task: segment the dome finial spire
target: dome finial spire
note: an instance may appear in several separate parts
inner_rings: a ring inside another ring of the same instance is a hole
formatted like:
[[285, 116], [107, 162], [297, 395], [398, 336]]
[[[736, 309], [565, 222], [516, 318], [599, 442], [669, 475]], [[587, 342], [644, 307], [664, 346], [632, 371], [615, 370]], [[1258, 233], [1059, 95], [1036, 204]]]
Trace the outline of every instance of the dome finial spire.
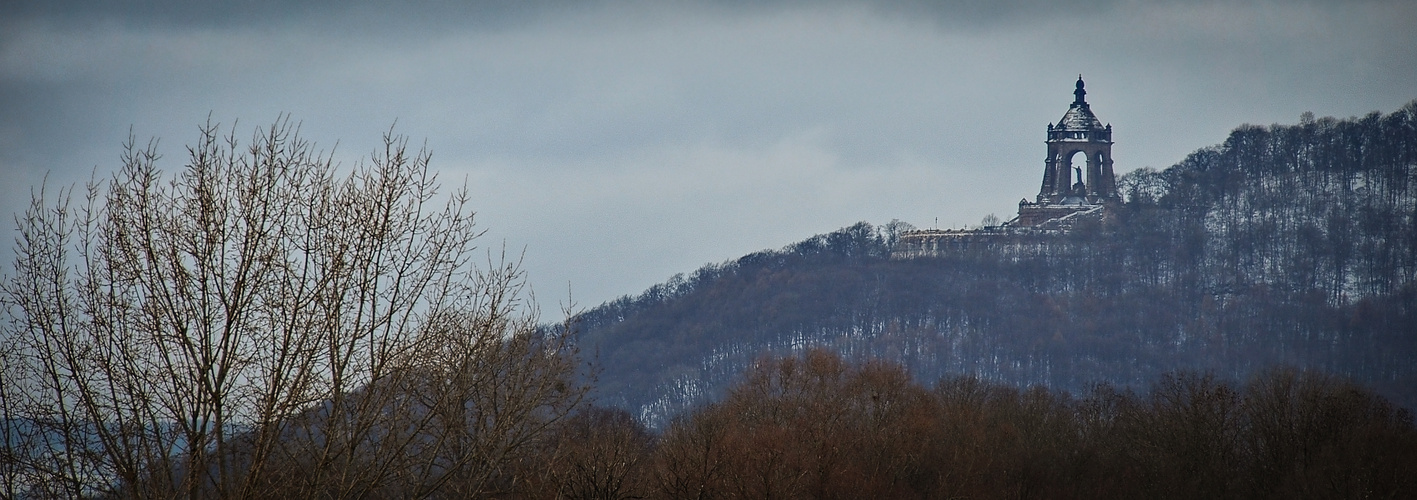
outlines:
[[1074, 105], [1086, 105], [1085, 96], [1086, 92], [1084, 88], [1084, 82], [1080, 73], [1076, 84]]

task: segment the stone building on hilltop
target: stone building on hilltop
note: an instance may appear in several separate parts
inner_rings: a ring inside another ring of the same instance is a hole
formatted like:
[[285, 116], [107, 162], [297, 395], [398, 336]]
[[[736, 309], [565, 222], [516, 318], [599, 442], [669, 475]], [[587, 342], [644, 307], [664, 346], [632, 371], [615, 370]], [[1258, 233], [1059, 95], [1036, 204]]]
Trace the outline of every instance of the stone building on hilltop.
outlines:
[[1056, 124], [1047, 124], [1047, 151], [1041, 188], [1034, 201], [1020, 200], [1018, 216], [1000, 225], [969, 229], [940, 230], [936, 229], [911, 231], [902, 234], [895, 253], [897, 257], [930, 256], [979, 244], [989, 244], [1022, 234], [1066, 233], [1081, 221], [1101, 222], [1107, 218], [1108, 207], [1120, 203], [1113, 167], [1112, 152], [1112, 126], [1101, 123], [1085, 100], [1085, 84], [1080, 74], [1075, 86], [1074, 100], [1065, 114]]
[[[1018, 227], [1033, 227], [1046, 225], [1050, 222], [1085, 212], [1102, 214], [1106, 205], [1120, 200], [1117, 191], [1111, 151], [1112, 142], [1112, 128], [1110, 124], [1105, 126], [1093, 113], [1085, 99], [1084, 80], [1079, 76], [1074, 93], [1075, 99], [1068, 110], [1057, 124], [1049, 124], [1047, 128], [1047, 151], [1042, 186], [1034, 202], [1020, 200], [1018, 217], [1008, 223]], [[1082, 161], [1074, 163], [1080, 154]]]

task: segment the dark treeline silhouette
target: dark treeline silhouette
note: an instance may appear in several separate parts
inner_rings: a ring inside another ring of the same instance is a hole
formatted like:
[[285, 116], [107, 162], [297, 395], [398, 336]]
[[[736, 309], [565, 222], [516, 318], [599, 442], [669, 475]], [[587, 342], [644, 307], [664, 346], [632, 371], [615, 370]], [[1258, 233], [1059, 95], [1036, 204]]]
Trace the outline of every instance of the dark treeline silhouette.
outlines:
[[1288, 369], [1265, 371], [1238, 385], [1207, 374], [1180, 371], [1159, 377], [1143, 395], [1101, 384], [1077, 397], [1037, 386], [1024, 390], [971, 377], [944, 378], [931, 387], [916, 382], [901, 365], [876, 361], [853, 364], [826, 350], [811, 349], [799, 356], [763, 358], [752, 364], [723, 399], [675, 418], [652, 447], [624, 410], [597, 410], [569, 425], [570, 431], [535, 465], [560, 479], [541, 483], [534, 496], [574, 498], [1396, 498], [1417, 494], [1417, 431], [1409, 414], [1369, 391], [1328, 376]]
[[1243, 126], [1222, 144], [1200, 150], [1167, 170], [1139, 169], [1118, 181], [1126, 202], [1112, 207], [1106, 223], [1080, 224], [1066, 235], [1020, 234], [973, 238], [930, 258], [891, 258], [905, 224], [896, 222], [879, 228], [863, 223], [772, 251], [761, 252], [678, 276], [635, 297], [623, 297], [582, 314], [583, 344], [599, 353], [599, 398], [631, 409], [652, 425], [661, 425], [674, 413], [723, 395], [729, 381], [763, 351], [787, 353], [804, 346], [827, 346], [853, 359], [877, 358], [897, 361], [922, 380], [969, 373], [987, 380], [1079, 391], [1098, 381], [1143, 388], [1164, 373], [1180, 369], [1207, 370], [1239, 380], [1273, 365], [1292, 365], [1351, 377], [1411, 408], [1417, 399], [1417, 113], [1417, 101], [1395, 112], [1342, 120], [1305, 116], [1298, 125]]

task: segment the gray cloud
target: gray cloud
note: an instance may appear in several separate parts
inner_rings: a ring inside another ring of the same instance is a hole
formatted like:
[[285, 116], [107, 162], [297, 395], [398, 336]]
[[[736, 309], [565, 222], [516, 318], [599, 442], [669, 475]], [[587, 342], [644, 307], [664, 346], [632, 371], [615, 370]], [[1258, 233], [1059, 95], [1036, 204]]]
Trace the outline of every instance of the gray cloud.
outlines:
[[130, 128], [140, 140], [160, 136], [167, 169], [180, 169], [182, 148], [206, 116], [247, 131], [285, 112], [302, 122], [303, 132], [348, 164], [369, 151], [392, 122], [417, 141], [426, 138], [445, 181], [468, 184], [490, 239], [527, 250], [527, 264], [540, 295], [559, 298], [568, 282], [579, 301], [592, 304], [643, 288], [670, 275], [856, 222], [901, 219], [923, 226], [972, 224], [988, 213], [1009, 217], [1018, 199], [1036, 194], [1045, 125], [1065, 112], [1077, 72], [1086, 74], [1093, 110], [1116, 127], [1118, 168], [1165, 167], [1196, 148], [1219, 142], [1234, 125], [1294, 121], [1302, 111], [1343, 116], [1396, 108], [1417, 95], [1410, 83], [1417, 74], [1417, 8], [1409, 2], [1299, 3], [1196, 1], [998, 2], [430, 2], [425, 4], [252, 2], [193, 8], [182, 2], [124, 2], [100, 5], [11, 1], [0, 12], [0, 110], [0, 209], [13, 213], [47, 174], [55, 186], [111, 171]]
[[545, 19], [612, 10], [618, 12], [670, 11], [677, 16], [757, 16], [814, 9], [856, 8], [876, 16], [927, 20], [944, 27], [986, 29], [1045, 21], [1105, 18], [1110, 12], [1151, 9], [1249, 9], [1324, 8], [1337, 11], [1357, 5], [1402, 4], [1401, 0], [1296, 0], [1292, 1], [1258, 0], [998, 0], [983, 2], [967, 0], [684, 0], [665, 2], [642, 0], [490, 0], [468, 1], [442, 0], [323, 0], [296, 2], [273, 0], [239, 0], [224, 2], [194, 2], [178, 0], [12, 0], [0, 7], [5, 18], [46, 18], [71, 23], [112, 22], [147, 28], [166, 26], [209, 28], [295, 26], [312, 30], [361, 28], [367, 31], [404, 33], [446, 29], [495, 29], [520, 28]]

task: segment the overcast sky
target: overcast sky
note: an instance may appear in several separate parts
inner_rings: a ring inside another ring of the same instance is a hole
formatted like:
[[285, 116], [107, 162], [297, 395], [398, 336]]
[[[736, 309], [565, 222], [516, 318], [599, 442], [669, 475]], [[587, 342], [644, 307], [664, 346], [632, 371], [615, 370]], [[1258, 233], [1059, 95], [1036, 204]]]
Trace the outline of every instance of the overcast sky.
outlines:
[[1410, 0], [1334, 1], [1049, 0], [852, 2], [622, 1], [578, 2], [222, 2], [220, 7], [190, 6], [188, 1], [37, 2], [6, 0], [0, 7], [0, 205], [5, 215], [19, 211], [47, 174], [51, 187], [113, 172], [130, 129], [141, 140], [158, 137], [166, 170], [181, 169], [185, 149], [209, 114], [228, 128], [239, 119], [239, 136], [288, 112], [305, 135], [349, 165], [374, 149], [389, 126], [432, 149], [433, 167], [447, 184], [467, 184], [488, 246], [525, 250], [525, 265], [544, 308], [553, 309], [569, 292], [584, 307], [639, 291], [672, 275], [864, 221], [880, 225], [896, 218], [920, 227], [973, 225], [989, 214], [1012, 218], [1019, 199], [1036, 196], [1043, 168], [1045, 127], [1066, 112], [1078, 73], [1084, 75], [1093, 112], [1114, 127], [1116, 172], [1147, 166], [1164, 169], [1198, 148], [1218, 143], [1238, 124], [1293, 123], [1303, 111], [1340, 117], [1392, 111], [1417, 96], [1417, 3]]

